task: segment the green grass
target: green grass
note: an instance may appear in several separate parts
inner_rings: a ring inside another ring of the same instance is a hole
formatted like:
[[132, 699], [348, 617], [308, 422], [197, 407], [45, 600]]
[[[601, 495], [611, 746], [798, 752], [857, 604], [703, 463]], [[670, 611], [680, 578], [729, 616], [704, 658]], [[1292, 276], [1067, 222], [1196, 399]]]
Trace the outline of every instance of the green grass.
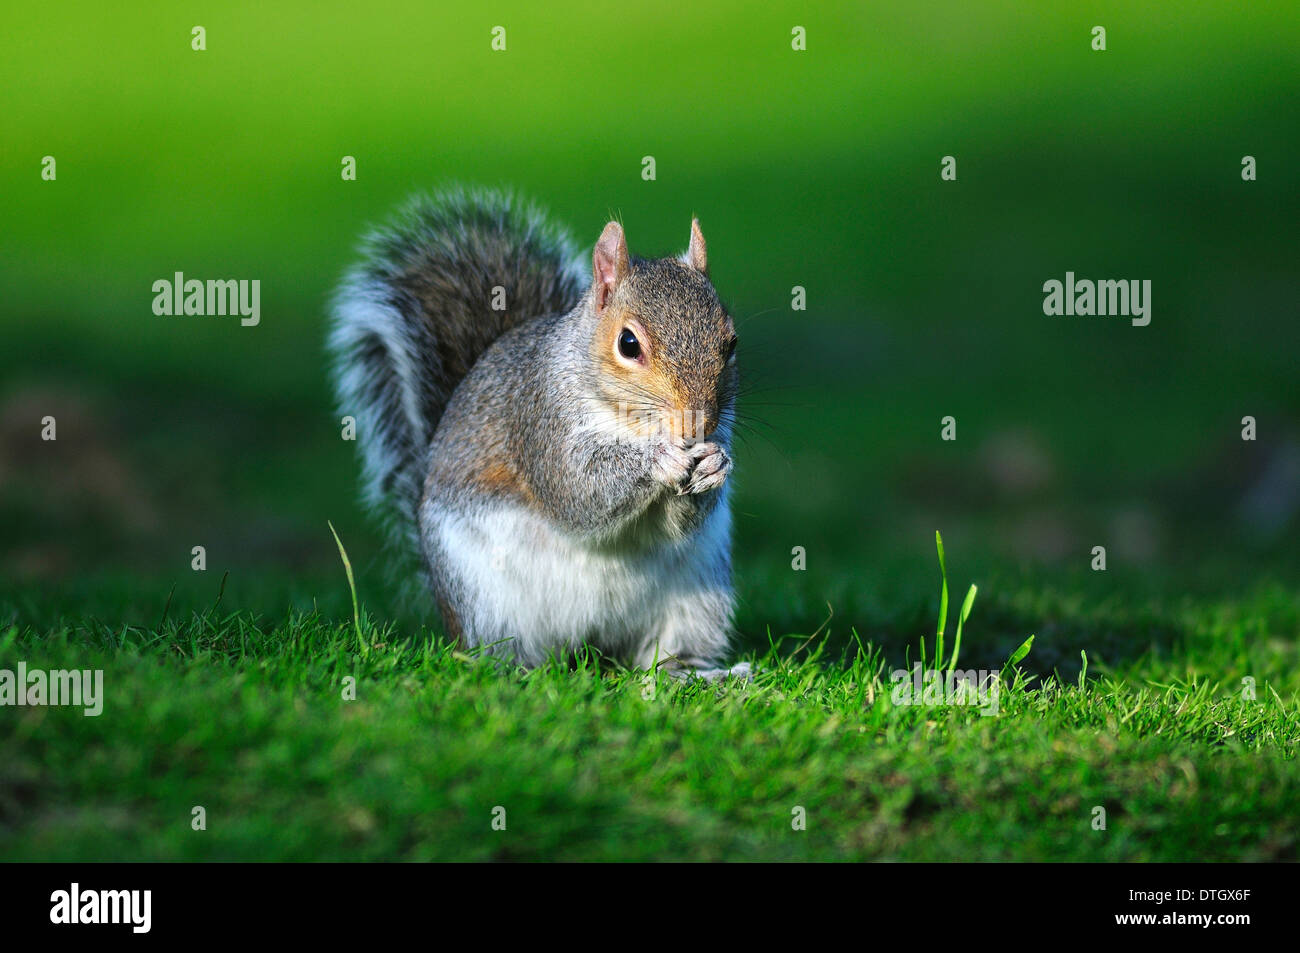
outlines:
[[[761, 672], [750, 682], [713, 685], [622, 671], [589, 655], [529, 671], [459, 652], [430, 632], [348, 618], [348, 590], [335, 574], [329, 612], [294, 610], [276, 620], [210, 605], [134, 626], [83, 619], [41, 628], [23, 624], [0, 630], [0, 666], [104, 668], [107, 702], [97, 719], [68, 708], [9, 709], [0, 749], [0, 856], [10, 859], [541, 860], [690, 859], [1295, 860], [1294, 816], [1300, 815], [1295, 624], [1300, 600], [1280, 587], [1263, 586], [1246, 600], [1159, 602], [1128, 616], [1137, 625], [1159, 620], [1181, 637], [1110, 666], [1090, 650], [1088, 670], [1071, 678], [1033, 671], [1034, 652], [1009, 674], [996, 718], [969, 707], [907, 706], [891, 701], [890, 669], [908, 655], [832, 627], [773, 639], [751, 653]], [[1049, 614], [1096, 647], [1115, 620], [1115, 610], [1076, 603]], [[754, 590], [740, 621], [752, 644], [767, 639], [753, 620], [781, 600]], [[977, 618], [966, 626], [964, 658], [993, 659]], [[993, 592], [989, 616], [1005, 616], [1018, 598]], [[207, 830], [190, 829], [194, 806], [207, 809]], [[1242, 676], [1256, 678], [1256, 700], [1242, 698]], [[795, 807], [806, 809], [807, 830], [792, 829]], [[1092, 829], [1096, 807], [1106, 809], [1106, 830]], [[505, 808], [506, 830], [491, 827], [497, 806]], [[343, 699], [347, 675], [356, 678], [355, 700]], [[1018, 594], [1045, 605], [1040, 587]]]

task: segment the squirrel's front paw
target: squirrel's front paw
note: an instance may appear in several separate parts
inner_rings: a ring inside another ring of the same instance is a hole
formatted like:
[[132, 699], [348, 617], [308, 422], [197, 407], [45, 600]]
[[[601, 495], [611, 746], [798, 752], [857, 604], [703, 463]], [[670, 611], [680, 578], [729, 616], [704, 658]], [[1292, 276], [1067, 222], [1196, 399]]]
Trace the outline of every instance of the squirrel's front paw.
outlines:
[[687, 452], [693, 457], [694, 465], [689, 478], [678, 492], [696, 494], [705, 492], [721, 486], [731, 471], [732, 461], [728, 453], [720, 445], [710, 442], [704, 442], [693, 445]]
[[655, 448], [652, 463], [652, 475], [657, 482], [680, 493], [685, 492], [683, 488], [691, 476], [697, 458], [692, 456], [690, 451], [665, 441]]

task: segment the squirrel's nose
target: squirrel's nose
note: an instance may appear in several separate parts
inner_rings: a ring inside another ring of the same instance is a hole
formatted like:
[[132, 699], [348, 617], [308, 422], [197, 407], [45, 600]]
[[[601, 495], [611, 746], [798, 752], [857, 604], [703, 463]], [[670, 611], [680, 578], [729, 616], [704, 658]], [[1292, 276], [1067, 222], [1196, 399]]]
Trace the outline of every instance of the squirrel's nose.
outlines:
[[688, 445], [707, 439], [717, 427], [718, 415], [716, 407], [699, 407], [695, 408], [687, 408], [675, 415], [674, 426], [675, 435]]

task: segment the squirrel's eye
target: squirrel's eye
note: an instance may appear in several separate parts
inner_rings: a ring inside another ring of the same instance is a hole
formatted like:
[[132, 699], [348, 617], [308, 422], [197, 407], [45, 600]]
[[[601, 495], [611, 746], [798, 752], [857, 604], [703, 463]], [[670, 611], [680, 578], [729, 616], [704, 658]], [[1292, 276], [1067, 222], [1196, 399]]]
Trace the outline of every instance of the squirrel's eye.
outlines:
[[618, 338], [617, 345], [619, 353], [625, 358], [631, 360], [636, 360], [640, 358], [642, 351], [641, 345], [636, 336], [631, 330], [624, 328]]
[[736, 347], [738, 342], [738, 340], [734, 335], [729, 342], [726, 358], [728, 362], [734, 359]]

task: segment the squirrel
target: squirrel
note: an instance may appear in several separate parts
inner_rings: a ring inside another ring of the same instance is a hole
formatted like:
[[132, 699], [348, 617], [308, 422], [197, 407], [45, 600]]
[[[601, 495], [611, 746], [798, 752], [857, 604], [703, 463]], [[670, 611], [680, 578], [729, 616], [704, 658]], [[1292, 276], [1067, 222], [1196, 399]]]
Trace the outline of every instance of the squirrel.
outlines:
[[336, 394], [343, 413], [353, 415], [362, 463], [363, 500], [383, 517], [399, 544], [423, 557], [431, 592], [450, 638], [530, 667], [588, 644], [624, 666], [712, 678], [749, 675], [748, 665], [726, 666], [734, 598], [731, 578], [729, 484], [738, 377], [735, 324], [708, 277], [706, 244], [697, 219], [692, 220], [687, 251], [678, 258], [630, 257], [622, 224], [612, 220], [602, 229], [587, 270], [570, 236], [535, 206], [506, 191], [452, 189], [416, 198], [392, 221], [363, 240], [360, 263], [347, 273], [334, 299], [329, 340]]

